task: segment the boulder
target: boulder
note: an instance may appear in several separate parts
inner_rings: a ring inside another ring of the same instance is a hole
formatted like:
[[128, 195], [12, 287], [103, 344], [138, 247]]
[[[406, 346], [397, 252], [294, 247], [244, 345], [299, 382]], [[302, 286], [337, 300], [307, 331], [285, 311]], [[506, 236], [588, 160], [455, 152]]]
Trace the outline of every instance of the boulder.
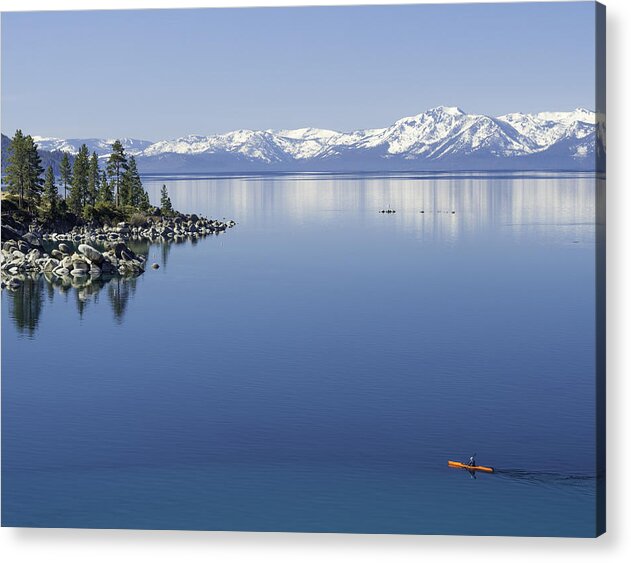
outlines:
[[21, 238], [27, 243], [34, 248], [43, 248], [42, 241], [39, 236], [32, 232], [26, 232]]
[[82, 270], [87, 272], [90, 268], [90, 266], [86, 261], [79, 259], [74, 259], [72, 262], [73, 269], [76, 270]]
[[78, 251], [89, 259], [93, 263], [98, 265], [102, 264], [104, 258], [101, 252], [89, 245], [85, 244], [79, 244]]
[[129, 258], [124, 259], [130, 260], [136, 258], [135, 253], [128, 248], [124, 243], [116, 243], [113, 248], [114, 253], [117, 258], [123, 258], [123, 252], [125, 252]]
[[79, 269], [74, 269], [70, 271], [70, 274], [74, 277], [83, 277], [87, 276], [88, 273], [87, 270]]
[[37, 260], [41, 258], [41, 253], [39, 249], [36, 248], [31, 250], [28, 254], [28, 258], [31, 262], [35, 262]]
[[44, 264], [43, 269], [45, 271], [52, 271], [56, 269], [59, 265], [59, 260], [58, 260], [54, 258], [48, 258]]

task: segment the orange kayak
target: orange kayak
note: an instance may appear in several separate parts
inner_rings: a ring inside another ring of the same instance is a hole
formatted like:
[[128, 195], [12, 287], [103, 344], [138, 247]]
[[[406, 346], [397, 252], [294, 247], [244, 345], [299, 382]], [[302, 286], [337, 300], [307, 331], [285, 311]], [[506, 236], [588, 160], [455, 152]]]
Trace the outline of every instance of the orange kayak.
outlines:
[[466, 469], [470, 471], [480, 471], [490, 473], [494, 473], [494, 468], [490, 467], [482, 466], [472, 466], [463, 463], [449, 460], [448, 462], [448, 466]]

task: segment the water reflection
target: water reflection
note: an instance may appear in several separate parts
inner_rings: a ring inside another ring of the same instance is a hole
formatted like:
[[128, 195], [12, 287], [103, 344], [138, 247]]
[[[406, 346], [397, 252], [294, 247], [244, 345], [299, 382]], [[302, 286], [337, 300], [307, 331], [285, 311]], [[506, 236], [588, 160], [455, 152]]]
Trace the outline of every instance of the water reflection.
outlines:
[[49, 286], [41, 276], [34, 279], [27, 278], [22, 285], [13, 291], [9, 292], [9, 314], [14, 321], [19, 333], [24, 335], [33, 336], [38, 326], [43, 306], [45, 291], [48, 295], [48, 299], [52, 300], [52, 286]]
[[113, 278], [108, 280], [97, 279], [81, 284], [73, 283], [70, 278], [58, 282], [44, 274], [25, 278], [21, 285], [15, 289], [6, 291], [9, 308], [9, 316], [13, 319], [19, 334], [31, 337], [36, 333], [43, 311], [45, 302], [53, 303], [56, 298], [62, 298], [68, 303], [73, 303], [81, 319], [84, 315], [90, 303], [98, 304], [101, 290], [107, 289], [106, 294], [115, 319], [120, 323], [123, 319], [127, 306], [136, 289], [137, 278]]
[[[248, 235], [238, 241], [245, 252], [271, 229], [282, 229], [285, 234], [304, 227], [341, 231], [341, 226], [357, 231], [404, 232], [425, 245], [476, 244], [487, 247], [494, 238], [513, 244], [523, 242], [535, 244], [594, 244], [595, 237], [596, 182], [592, 175], [550, 175], [536, 177], [515, 175], [482, 177], [476, 175], [435, 177], [393, 176], [255, 176], [236, 178], [205, 178], [187, 177], [168, 180], [171, 197], [176, 208], [218, 218], [235, 217]], [[4, 291], [9, 304], [9, 314], [20, 334], [34, 336], [47, 300], [52, 302], [56, 295], [61, 295], [74, 304], [81, 319], [94, 307], [100, 306], [104, 294], [117, 323], [122, 323], [138, 288], [137, 279], [58, 280], [43, 275], [26, 281], [15, 291]], [[177, 244], [204, 245], [199, 240], [149, 244], [145, 241], [128, 241], [134, 253], [149, 255], [150, 261], [159, 260], [162, 269], [167, 270], [172, 249]], [[150, 178], [145, 182], [153, 202], [158, 201], [163, 178]], [[377, 212], [389, 206], [397, 210], [397, 214], [385, 215]]]
[[[590, 174], [549, 174], [532, 175], [448, 175], [436, 177], [409, 176], [337, 176], [315, 175], [289, 176], [255, 176], [235, 178], [148, 178], [146, 184], [153, 201], [159, 198], [159, 189], [167, 180], [174, 205], [186, 212], [204, 210], [212, 216], [237, 217], [241, 224], [281, 221], [295, 225], [316, 222], [324, 227], [332, 227], [340, 221], [362, 220], [368, 228], [386, 227], [407, 231], [421, 240], [452, 244], [480, 233], [492, 233], [500, 229], [508, 231], [516, 242], [535, 235], [547, 242], [555, 240], [565, 242], [582, 239], [587, 229], [593, 229], [596, 199], [595, 178]], [[377, 212], [389, 206], [397, 210], [397, 214], [382, 216]]]
[[[79, 318], [83, 318], [91, 305], [98, 306], [105, 294], [115, 320], [120, 325], [123, 321], [128, 307], [136, 292], [138, 284], [138, 277], [124, 277], [76, 278], [69, 276], [62, 278], [55, 276], [49, 272], [45, 272], [23, 277], [21, 285], [13, 289], [2, 290], [8, 303], [10, 317], [14, 322], [19, 334], [31, 337], [36, 333], [46, 303], [52, 304], [57, 298], [61, 298], [68, 304], [73, 303]], [[137, 254], [152, 254], [159, 249], [162, 260], [162, 268], [167, 269], [168, 259], [171, 249], [175, 245], [187, 244], [187, 241], [166, 241], [159, 243], [150, 244], [145, 240], [129, 240], [126, 245]]]
[[135, 293], [136, 289], [136, 278], [117, 278], [108, 284], [107, 292], [110, 303], [111, 303], [115, 319], [120, 323], [121, 323], [130, 300]]

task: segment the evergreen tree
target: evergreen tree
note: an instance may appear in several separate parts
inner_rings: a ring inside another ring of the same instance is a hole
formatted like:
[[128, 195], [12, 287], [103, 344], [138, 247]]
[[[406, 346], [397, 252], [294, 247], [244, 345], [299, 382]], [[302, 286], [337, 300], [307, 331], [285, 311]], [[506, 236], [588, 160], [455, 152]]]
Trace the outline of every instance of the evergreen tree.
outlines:
[[174, 211], [172, 205], [168, 192], [166, 185], [163, 185], [161, 189], [161, 196], [160, 205], [161, 211], [163, 215], [168, 216], [172, 215]]
[[112, 145], [112, 152], [108, 160], [107, 168], [107, 172], [112, 182], [112, 186], [114, 190], [115, 201], [117, 206], [121, 204], [120, 197], [121, 182], [123, 174], [127, 168], [127, 161], [122, 143], [117, 139]]
[[15, 134], [9, 146], [9, 154], [7, 159], [8, 163], [6, 169], [6, 179], [9, 193], [19, 196], [19, 205], [23, 207], [24, 199], [24, 193], [25, 185], [24, 172], [26, 164], [25, 138], [21, 130], [18, 129]]
[[147, 212], [151, 207], [151, 205], [148, 193], [143, 188], [142, 194], [141, 194], [139, 199], [138, 206], [142, 211]]
[[6, 180], [9, 192], [18, 196], [20, 206], [33, 209], [40, 199], [42, 190], [42, 173], [41, 160], [37, 150], [37, 146], [30, 135], [24, 136], [21, 130], [17, 130], [15, 135], [11, 142], [6, 173]]
[[64, 190], [64, 200], [67, 196], [67, 188], [71, 183], [71, 167], [69, 158], [67, 153], [65, 151], [60, 164], [60, 176], [61, 180]]
[[127, 169], [125, 170], [121, 179], [120, 196], [120, 204], [136, 207], [140, 207], [142, 202], [146, 199], [146, 193], [143, 187], [137, 168], [135, 158], [131, 156], [128, 162]]
[[128, 167], [121, 175], [120, 183], [118, 191], [118, 196], [117, 205], [122, 206], [127, 206], [132, 205], [132, 180]]
[[88, 181], [86, 199], [86, 204], [94, 205], [97, 199], [99, 188], [99, 182], [100, 180], [98, 158], [96, 152], [93, 152], [91, 159], [90, 157], [88, 172]]
[[43, 186], [43, 182], [42, 175], [44, 170], [41, 164], [41, 159], [38, 152], [37, 146], [32, 138], [29, 134], [25, 139], [26, 143], [26, 150], [28, 157], [28, 171], [27, 178], [28, 180], [26, 194], [27, 200], [27, 204], [31, 210], [40, 202]]
[[80, 148], [78, 153], [75, 158], [73, 169], [72, 180], [69, 199], [68, 203], [71, 210], [77, 216], [81, 215], [88, 193], [89, 163], [89, 152], [87, 147], [84, 143]]
[[129, 169], [131, 181], [132, 205], [139, 207], [143, 207], [144, 200], [149, 198], [142, 184], [135, 159], [132, 155], [129, 160]]
[[114, 197], [112, 189], [110, 184], [107, 179], [106, 173], [104, 170], [101, 174], [100, 184], [97, 199], [98, 202], [112, 204], [114, 201]]
[[55, 178], [52, 166], [49, 165], [46, 171], [43, 190], [43, 202], [52, 217], [56, 214], [58, 206], [58, 190], [55, 184]]

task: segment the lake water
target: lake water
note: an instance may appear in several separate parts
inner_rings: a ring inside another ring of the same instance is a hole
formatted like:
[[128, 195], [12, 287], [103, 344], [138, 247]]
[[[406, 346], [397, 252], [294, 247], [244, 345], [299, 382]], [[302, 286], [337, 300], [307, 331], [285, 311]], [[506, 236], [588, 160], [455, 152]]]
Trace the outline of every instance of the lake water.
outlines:
[[[595, 408], [595, 181], [591, 176], [551, 174], [534, 176], [297, 176], [218, 178], [184, 176], [144, 180], [154, 203], [166, 182], [176, 209], [237, 220], [236, 228], [196, 242], [149, 247], [149, 261], [162, 265], [132, 281], [113, 282], [88, 290], [52, 288], [43, 278], [14, 293], [2, 291], [2, 525], [7, 526], [310, 531], [327, 532], [592, 536], [596, 530]], [[465, 460], [475, 452], [479, 463], [494, 466], [499, 472], [472, 479], [466, 471], [447, 468], [447, 459]], [[377, 213], [390, 206], [396, 214]]]

